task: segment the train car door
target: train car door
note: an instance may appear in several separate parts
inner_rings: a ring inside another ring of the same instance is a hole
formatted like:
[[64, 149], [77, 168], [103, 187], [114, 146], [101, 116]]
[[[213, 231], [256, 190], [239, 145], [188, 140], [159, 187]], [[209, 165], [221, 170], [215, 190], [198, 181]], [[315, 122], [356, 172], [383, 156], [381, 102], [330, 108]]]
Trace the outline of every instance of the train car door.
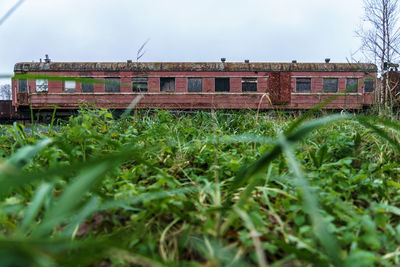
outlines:
[[290, 73], [288, 72], [272, 72], [269, 74], [268, 81], [268, 85], [271, 102], [275, 105], [278, 105], [289, 104], [291, 100], [291, 96], [290, 87], [291, 80]]
[[19, 79], [18, 82], [17, 101], [18, 105], [28, 105], [28, 92], [29, 90], [28, 83], [27, 79]]

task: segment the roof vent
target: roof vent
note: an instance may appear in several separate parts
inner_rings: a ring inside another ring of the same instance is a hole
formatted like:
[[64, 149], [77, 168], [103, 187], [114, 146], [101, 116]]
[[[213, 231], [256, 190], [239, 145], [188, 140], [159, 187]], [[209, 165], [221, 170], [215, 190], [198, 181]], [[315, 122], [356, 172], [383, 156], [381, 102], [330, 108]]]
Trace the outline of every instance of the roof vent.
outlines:
[[297, 60], [292, 60], [292, 63], [297, 63]]
[[45, 63], [50, 63], [51, 61], [47, 53], [45, 56]]
[[221, 62], [224, 63], [225, 63], [226, 59], [227, 58], [221, 58]]
[[132, 63], [132, 61], [133, 60], [129, 59], [128, 58], [127, 63]]
[[243, 62], [247, 63], [251, 62], [247, 59]]
[[325, 61], [325, 63], [330, 63], [330, 58], [326, 58]]

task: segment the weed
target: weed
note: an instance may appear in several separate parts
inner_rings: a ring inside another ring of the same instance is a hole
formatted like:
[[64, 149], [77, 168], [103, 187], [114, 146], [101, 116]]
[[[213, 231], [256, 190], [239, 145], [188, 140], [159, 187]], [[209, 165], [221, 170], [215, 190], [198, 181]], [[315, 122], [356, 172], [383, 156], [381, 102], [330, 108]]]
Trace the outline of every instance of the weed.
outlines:
[[190, 265], [202, 263], [209, 265], [302, 265], [306, 264], [343, 266], [398, 265], [400, 244], [399, 209], [400, 168], [398, 164], [400, 123], [395, 120], [367, 116], [335, 115], [310, 120], [311, 112], [296, 119], [281, 117], [273, 119], [269, 115], [252, 112], [197, 112], [190, 114], [138, 111], [131, 115], [127, 112], [118, 120], [107, 110], [81, 109], [78, 115], [59, 125], [38, 126], [29, 130], [18, 124], [2, 127], [0, 151], [3, 158], [0, 164], [0, 265], [89, 265], [94, 264], [135, 265]]

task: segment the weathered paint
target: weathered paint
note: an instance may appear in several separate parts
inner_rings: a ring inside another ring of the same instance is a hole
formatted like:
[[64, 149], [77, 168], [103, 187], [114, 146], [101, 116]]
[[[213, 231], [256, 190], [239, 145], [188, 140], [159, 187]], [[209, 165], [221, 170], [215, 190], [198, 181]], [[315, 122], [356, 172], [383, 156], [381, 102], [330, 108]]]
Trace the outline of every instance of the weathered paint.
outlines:
[[[191, 108], [195, 109], [208, 108], [206, 109], [215, 108], [257, 108], [263, 94], [246, 95], [242, 94], [198, 94], [194, 93], [189, 96], [186, 94], [175, 94], [159, 93], [157, 94], [141, 94], [144, 96], [138, 104], [138, 107], [151, 108]], [[75, 108], [80, 104], [87, 102], [93, 103], [96, 107], [119, 108], [125, 108], [140, 94], [108, 94], [92, 95], [80, 94], [68, 95], [68, 105], [65, 100], [66, 95], [62, 94], [48, 94], [44, 95], [40, 94], [35, 94], [31, 96], [33, 108], [38, 108], [49, 103], [67, 108]], [[265, 102], [261, 103], [262, 108], [270, 108], [270, 105], [265, 98]]]
[[359, 63], [237, 63], [233, 62], [229, 63], [209, 62], [196, 63], [188, 62], [170, 62], [166, 63], [162, 62], [140, 63], [124, 63], [88, 62], [84, 63], [70, 62], [38, 63], [25, 62], [15, 64], [14, 71], [17, 72], [55, 71], [80, 72], [96, 72], [100, 71], [109, 72], [133, 71], [138, 72], [186, 72], [203, 72], [207, 71], [216, 72], [233, 72], [237, 71], [242, 72], [249, 72], [262, 71], [269, 72], [273, 71], [296, 72], [304, 71], [321, 72], [325, 71], [328, 72], [347, 72], [351, 71], [358, 72], [376, 72], [377, 68], [375, 64]]
[[18, 115], [13, 107], [12, 102], [11, 100], [0, 100], [0, 122], [8, 122], [19, 118]]
[[[19, 63], [15, 65], [15, 72], [33, 75], [43, 75], [69, 77], [93, 77], [101, 82], [110, 77], [120, 77], [120, 93], [105, 93], [104, 83], [94, 83], [94, 92], [81, 93], [81, 84], [77, 81], [76, 92], [64, 93], [64, 82], [57, 80], [49, 80], [49, 92], [37, 93], [35, 89], [35, 80], [28, 80], [28, 94], [15, 94], [14, 106], [26, 106], [30, 104], [36, 109], [55, 104], [60, 109], [77, 109], [83, 102], [89, 102], [98, 107], [125, 109], [138, 94], [145, 95], [135, 107], [139, 108], [204, 109], [218, 108], [229, 109], [270, 109], [275, 108], [298, 109], [310, 109], [325, 99], [337, 94], [322, 93], [323, 79], [329, 77], [338, 78], [338, 93], [344, 93], [346, 89], [346, 78], [359, 77], [358, 92], [340, 95], [325, 108], [348, 109], [358, 109], [373, 103], [373, 93], [364, 93], [363, 86], [363, 77], [376, 77], [376, 66], [371, 64], [323, 63], [175, 63], [56, 63], [41, 63]], [[131, 77], [148, 77], [148, 92], [142, 93], [132, 92], [131, 83]], [[296, 93], [296, 77], [312, 77], [312, 84], [311, 93]], [[203, 92], [188, 93], [187, 86], [187, 79], [193, 77], [203, 77]], [[215, 77], [230, 77], [230, 92], [225, 93], [215, 92]], [[170, 93], [160, 92], [160, 81], [161, 77], [175, 77], [175, 91]], [[242, 81], [243, 77], [252, 77], [257, 79], [257, 92], [242, 92]], [[17, 89], [17, 83], [13, 80], [13, 94]]]

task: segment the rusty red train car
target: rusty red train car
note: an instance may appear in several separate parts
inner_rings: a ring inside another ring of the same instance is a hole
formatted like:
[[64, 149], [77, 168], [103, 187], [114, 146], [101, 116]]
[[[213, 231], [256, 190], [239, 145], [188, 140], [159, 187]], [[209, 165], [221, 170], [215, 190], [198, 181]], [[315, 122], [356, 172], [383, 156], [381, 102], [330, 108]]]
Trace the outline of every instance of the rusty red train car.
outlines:
[[260, 109], [265, 110], [278, 108], [292, 110], [309, 109], [328, 98], [338, 96], [324, 108], [330, 109], [361, 109], [374, 103], [377, 68], [374, 64], [358, 63], [299, 63], [252, 63], [248, 62], [238, 63], [230, 62], [186, 63], [139, 63], [130, 61], [117, 63], [100, 63], [52, 62], [48, 60], [39, 63], [17, 63], [14, 68], [15, 76], [12, 81], [13, 106], [16, 110], [39, 109], [75, 110], [85, 103], [91, 103], [96, 107], [114, 109], [126, 109], [137, 96], [142, 96], [135, 108], [188, 109]]
[[0, 100], [0, 123], [7, 123], [20, 119], [20, 116], [17, 116], [20, 114], [16, 113], [16, 112], [12, 105], [12, 101], [10, 100]]

